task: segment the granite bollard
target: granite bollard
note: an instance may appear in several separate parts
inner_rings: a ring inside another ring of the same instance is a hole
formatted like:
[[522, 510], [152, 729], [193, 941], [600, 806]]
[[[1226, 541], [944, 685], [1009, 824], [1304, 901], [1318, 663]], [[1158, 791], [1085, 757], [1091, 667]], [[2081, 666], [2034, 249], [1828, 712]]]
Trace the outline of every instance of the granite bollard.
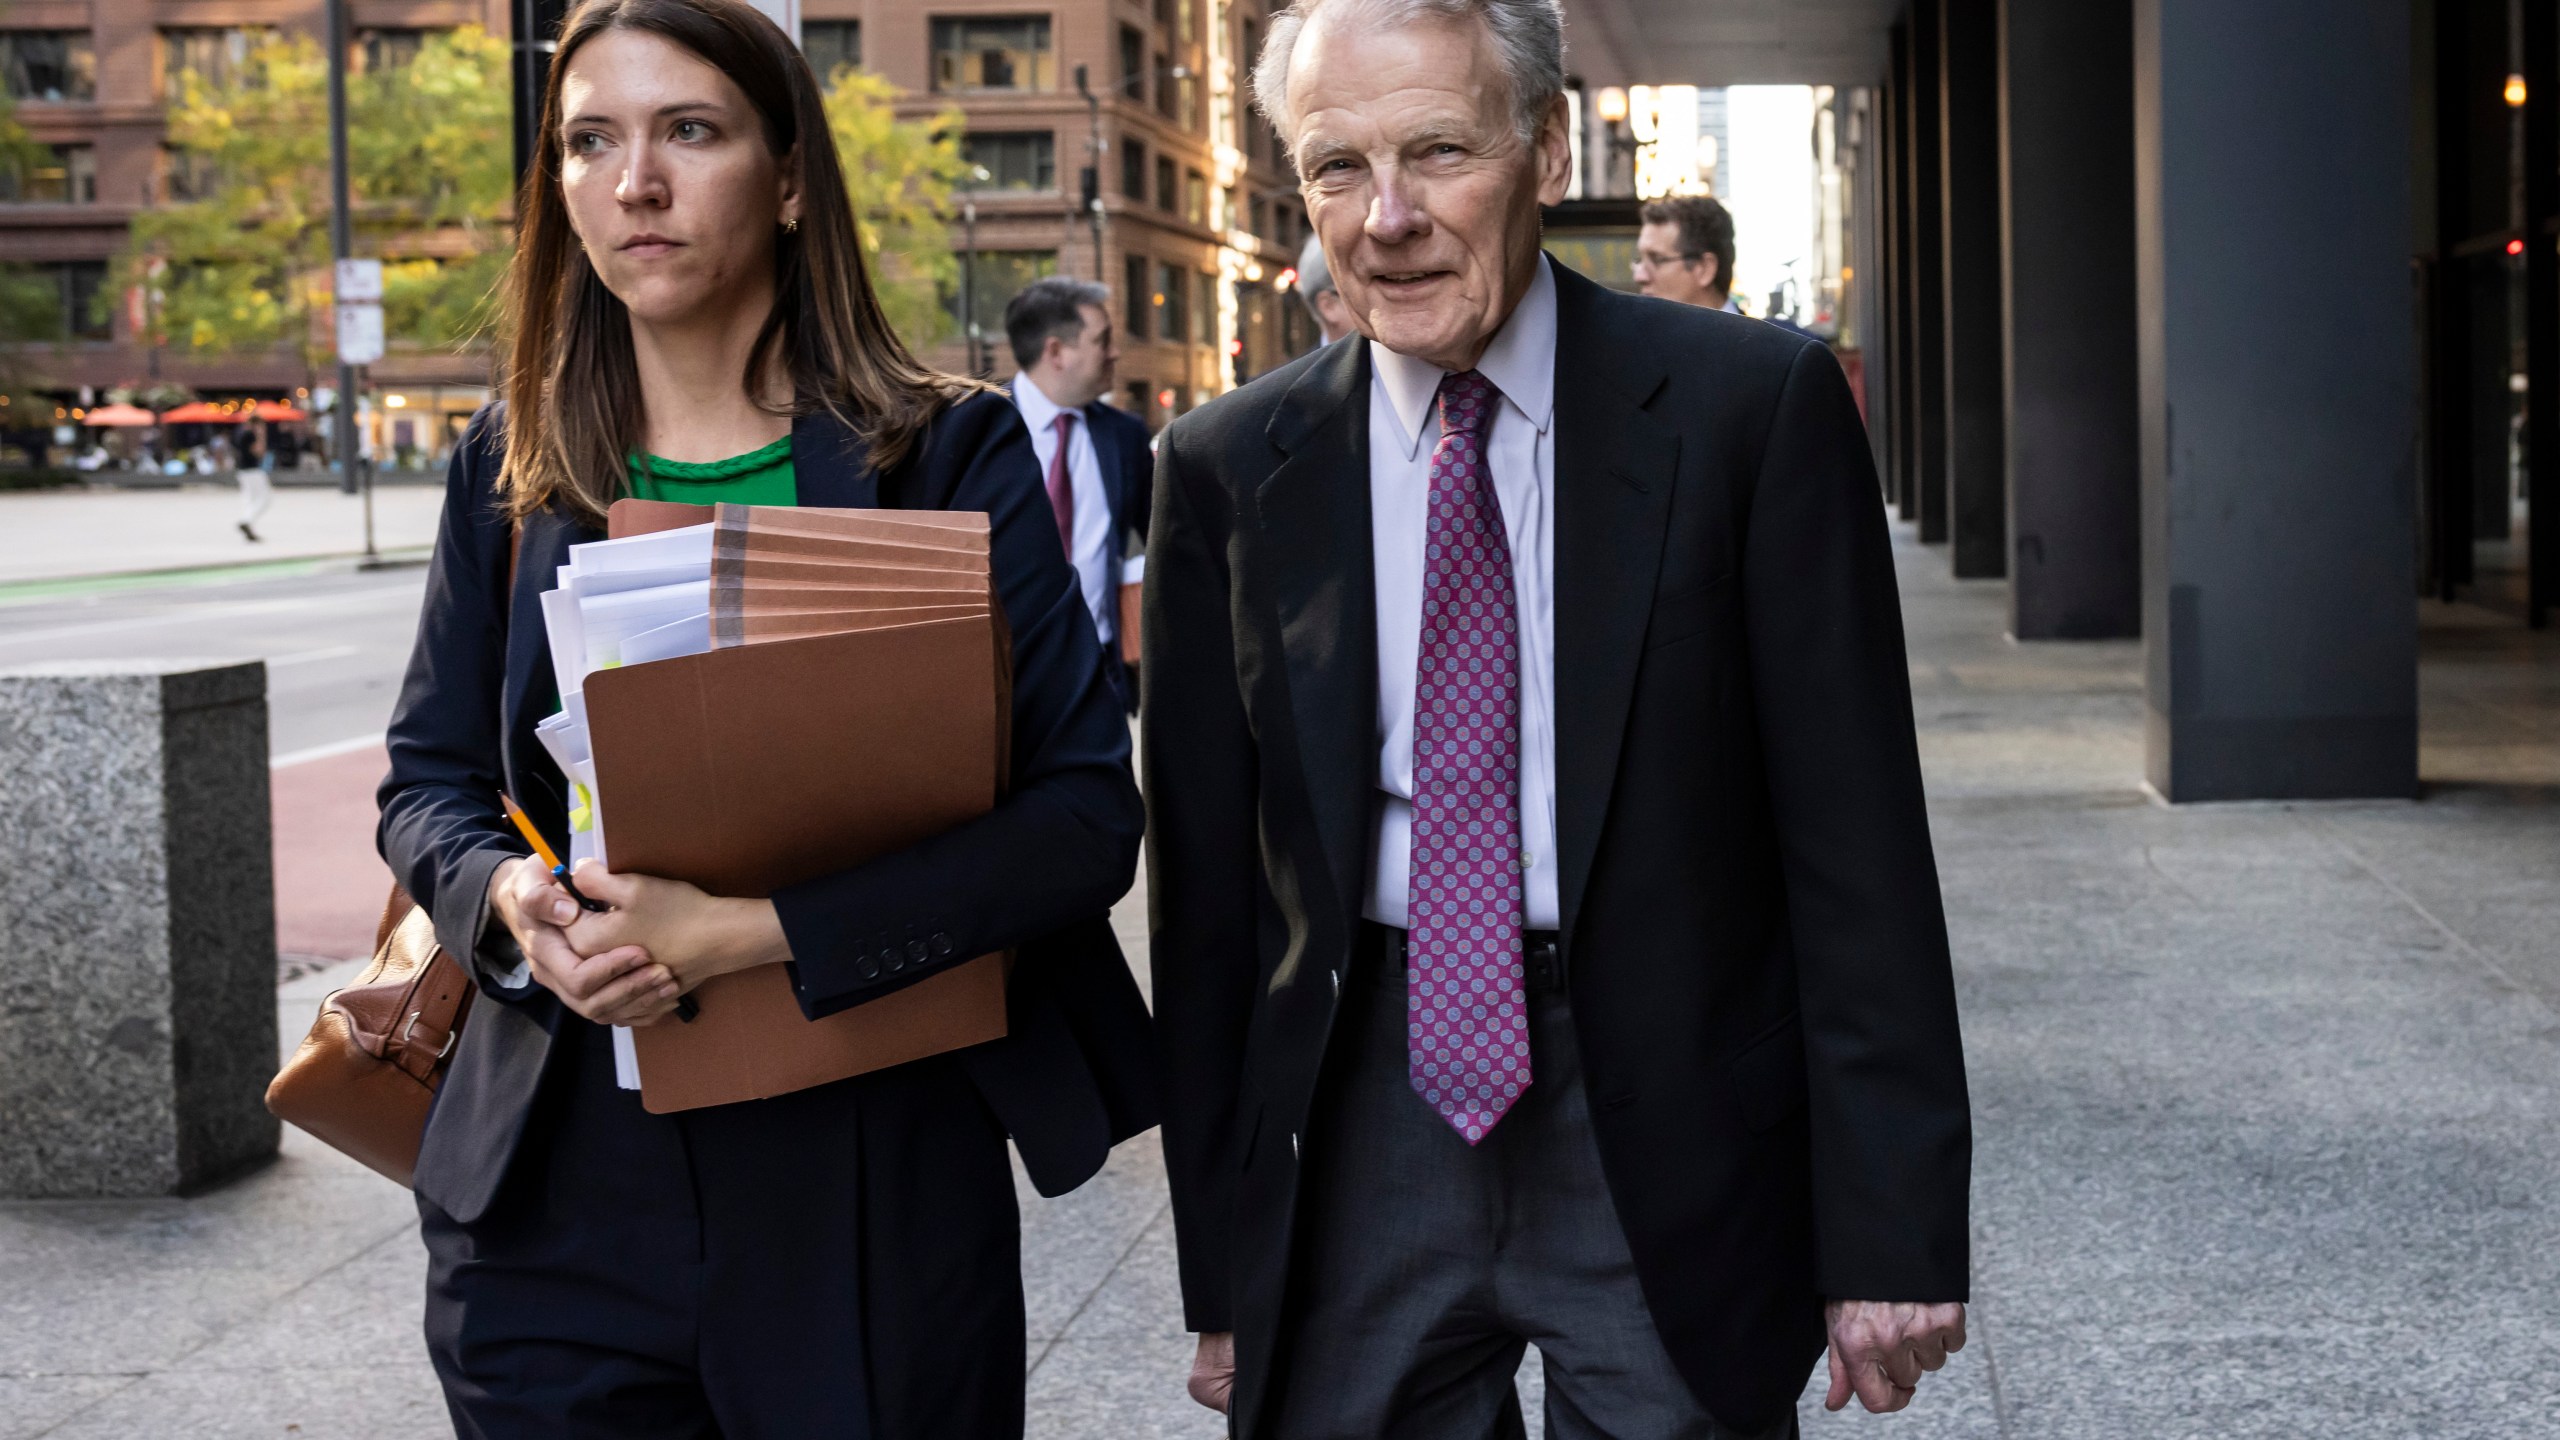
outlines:
[[277, 1062], [276, 973], [265, 664], [128, 661], [0, 668], [0, 1197], [142, 1197], [194, 1190], [274, 1155], [281, 1131], [261, 1100]]

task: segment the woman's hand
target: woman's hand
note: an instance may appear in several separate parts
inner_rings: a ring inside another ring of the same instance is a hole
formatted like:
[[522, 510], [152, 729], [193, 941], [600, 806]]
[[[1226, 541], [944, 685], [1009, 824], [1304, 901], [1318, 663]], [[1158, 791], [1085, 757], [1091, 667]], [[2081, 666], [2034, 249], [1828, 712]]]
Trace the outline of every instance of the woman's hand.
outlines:
[[493, 874], [489, 896], [490, 907], [523, 949], [535, 979], [577, 1014], [595, 1023], [632, 1026], [649, 1024], [670, 1012], [680, 991], [668, 967], [654, 962], [646, 948], [625, 944], [582, 953], [568, 936], [568, 924], [584, 912], [536, 858], [524, 855], [501, 864]]
[[717, 975], [790, 959], [790, 949], [771, 901], [715, 897], [689, 883], [638, 874], [613, 875], [591, 861], [580, 864], [574, 875], [579, 890], [590, 898], [614, 907], [606, 912], [580, 912], [567, 930], [567, 941], [578, 953], [598, 956], [637, 946], [673, 976], [679, 993], [690, 992]]

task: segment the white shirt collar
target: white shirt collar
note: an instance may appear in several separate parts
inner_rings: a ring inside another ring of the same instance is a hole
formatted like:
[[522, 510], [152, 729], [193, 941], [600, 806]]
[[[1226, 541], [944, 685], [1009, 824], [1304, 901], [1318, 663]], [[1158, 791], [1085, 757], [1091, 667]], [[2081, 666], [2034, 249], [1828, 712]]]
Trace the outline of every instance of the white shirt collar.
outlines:
[[[1528, 288], [1478, 362], [1475, 369], [1498, 389], [1509, 404], [1525, 415], [1540, 434], [1552, 423], [1557, 324], [1555, 285], [1543, 253]], [[1369, 344], [1376, 380], [1391, 408], [1409, 460], [1416, 453], [1426, 419], [1441, 382], [1449, 372], [1424, 360], [1395, 352], [1372, 340]]]
[[1054, 426], [1056, 416], [1066, 409], [1051, 399], [1026, 372], [1018, 372], [1014, 378], [1014, 392], [1027, 427], [1035, 434]]

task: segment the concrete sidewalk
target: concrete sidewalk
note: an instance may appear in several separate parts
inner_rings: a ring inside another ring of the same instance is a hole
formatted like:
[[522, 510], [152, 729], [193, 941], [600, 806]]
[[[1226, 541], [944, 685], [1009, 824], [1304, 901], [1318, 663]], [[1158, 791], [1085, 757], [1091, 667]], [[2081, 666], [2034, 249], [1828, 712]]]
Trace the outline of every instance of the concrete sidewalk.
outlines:
[[[108, 575], [361, 554], [364, 548], [363, 500], [331, 489], [278, 487], [268, 512], [255, 524], [262, 543], [251, 544], [236, 528], [241, 508], [236, 490], [229, 484], [190, 484], [175, 490], [0, 492], [0, 586]], [[382, 553], [421, 553], [432, 543], [444, 496], [442, 486], [378, 486], [374, 494], [376, 547]]]
[[[2429, 608], [2424, 686], [2429, 799], [2413, 803], [2165, 809], [2140, 792], [2142, 703], [2136, 645], [2015, 646], [2001, 639], [2001, 590], [1945, 580], [1945, 554], [1898, 540], [1923, 751], [1954, 938], [1976, 1115], [1974, 1343], [1900, 1417], [1822, 1416], [1810, 1376], [1805, 1434], [2072, 1440], [2082, 1437], [2528, 1440], [2560, 1429], [2560, 1337], [2547, 1320], [2560, 1280], [2560, 666], [2560, 644], [2474, 612]], [[0, 1205], [0, 1437], [432, 1436], [448, 1433], [416, 1336], [422, 1261], [404, 1194], [291, 1134], [282, 1162], [199, 1200]], [[1024, 1200], [1032, 1435], [1047, 1440], [1216, 1437], [1223, 1426], [1181, 1396], [1190, 1345], [1181, 1331], [1159, 1155], [1151, 1136], [1123, 1148], [1100, 1179], [1061, 1201]], [[334, 976], [296, 979], [279, 999], [289, 1044]], [[1143, 889], [1114, 915], [1143, 973]]]

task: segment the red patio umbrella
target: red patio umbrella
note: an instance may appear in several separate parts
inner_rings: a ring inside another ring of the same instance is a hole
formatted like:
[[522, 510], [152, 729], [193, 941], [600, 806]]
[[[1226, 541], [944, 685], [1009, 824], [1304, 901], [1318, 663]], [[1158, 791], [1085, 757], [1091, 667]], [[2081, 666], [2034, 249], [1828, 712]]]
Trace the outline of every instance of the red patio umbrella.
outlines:
[[242, 417], [237, 411], [223, 409], [204, 402], [194, 402], [166, 412], [161, 419], [166, 423], [207, 423], [226, 424], [239, 423]]
[[112, 428], [132, 428], [147, 427], [157, 423], [149, 411], [127, 404], [112, 404], [91, 409], [78, 422], [84, 426]]
[[270, 422], [295, 422], [309, 419], [306, 412], [287, 403], [260, 400], [254, 404], [254, 414], [258, 420]]

